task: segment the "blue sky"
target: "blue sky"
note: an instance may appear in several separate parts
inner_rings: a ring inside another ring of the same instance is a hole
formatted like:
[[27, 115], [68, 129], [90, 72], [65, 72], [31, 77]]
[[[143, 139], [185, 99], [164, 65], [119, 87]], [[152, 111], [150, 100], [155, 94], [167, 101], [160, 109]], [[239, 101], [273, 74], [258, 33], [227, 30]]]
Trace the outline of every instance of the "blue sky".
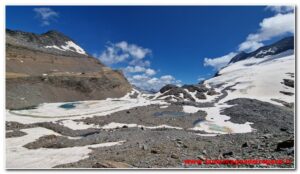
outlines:
[[[288, 7], [244, 6], [175, 6], [171, 7], [165, 6], [79, 6], [6, 6], [6, 28], [38, 33], [42, 33], [52, 29], [57, 30], [72, 38], [85, 50], [113, 68], [122, 68], [131, 82], [144, 88], [158, 88], [168, 82], [173, 83], [189, 84], [196, 83], [202, 78], [209, 78], [234, 55], [240, 51], [250, 51], [262, 45], [267, 44], [284, 36], [293, 34], [294, 25], [288, 15], [293, 13], [292, 9]], [[286, 25], [293, 25], [289, 29]], [[256, 37], [249, 37], [251, 35]]]

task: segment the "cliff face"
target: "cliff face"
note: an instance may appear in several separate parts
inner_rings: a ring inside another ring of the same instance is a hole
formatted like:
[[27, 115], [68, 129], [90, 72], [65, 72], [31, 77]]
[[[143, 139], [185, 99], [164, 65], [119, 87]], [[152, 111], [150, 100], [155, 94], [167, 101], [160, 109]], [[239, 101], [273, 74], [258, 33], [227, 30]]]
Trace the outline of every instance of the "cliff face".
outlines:
[[131, 86], [121, 72], [108, 68], [87, 53], [71, 39], [56, 31], [51, 31], [40, 35], [32, 33], [8, 30], [6, 32], [6, 109], [17, 109], [34, 106], [42, 103], [57, 102], [63, 102], [83, 100], [91, 100], [104, 99], [108, 97], [121, 97], [131, 90]]

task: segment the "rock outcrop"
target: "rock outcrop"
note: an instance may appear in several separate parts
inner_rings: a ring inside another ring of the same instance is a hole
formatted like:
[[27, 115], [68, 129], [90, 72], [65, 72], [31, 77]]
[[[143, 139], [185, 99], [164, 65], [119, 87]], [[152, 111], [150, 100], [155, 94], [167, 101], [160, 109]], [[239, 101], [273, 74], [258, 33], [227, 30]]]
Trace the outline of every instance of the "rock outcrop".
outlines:
[[46, 102], [65, 102], [83, 100], [89, 100], [104, 99], [108, 97], [121, 97], [131, 90], [131, 86], [127, 80], [120, 71], [111, 69], [102, 64], [99, 60], [95, 59], [86, 52], [72, 40], [68, 37], [56, 31], [50, 31], [41, 35], [37, 34], [18, 31], [6, 30], [6, 109], [19, 109], [34, 106]]

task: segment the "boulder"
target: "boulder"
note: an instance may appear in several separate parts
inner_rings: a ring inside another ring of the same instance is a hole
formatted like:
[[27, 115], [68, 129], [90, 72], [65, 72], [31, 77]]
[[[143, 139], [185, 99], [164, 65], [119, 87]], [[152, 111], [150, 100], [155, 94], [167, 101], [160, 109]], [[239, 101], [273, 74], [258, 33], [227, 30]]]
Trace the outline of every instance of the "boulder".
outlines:
[[205, 94], [201, 92], [197, 92], [195, 96], [199, 99], [206, 99], [207, 98]]
[[278, 143], [277, 146], [276, 151], [281, 151], [283, 149], [290, 148], [294, 147], [294, 140], [292, 139], [288, 140], [286, 140]]
[[207, 95], [211, 95], [209, 96], [216, 95], [220, 94], [213, 89], [210, 89], [207, 93]]
[[231, 151], [227, 152], [224, 152], [222, 155], [224, 158], [231, 157], [235, 154]]
[[284, 85], [294, 88], [294, 80], [288, 79], [283, 79], [283, 81]]
[[160, 92], [163, 93], [171, 89], [175, 89], [180, 87], [176, 87], [178, 86], [171, 84], [167, 84], [169, 85], [166, 85], [160, 89]]

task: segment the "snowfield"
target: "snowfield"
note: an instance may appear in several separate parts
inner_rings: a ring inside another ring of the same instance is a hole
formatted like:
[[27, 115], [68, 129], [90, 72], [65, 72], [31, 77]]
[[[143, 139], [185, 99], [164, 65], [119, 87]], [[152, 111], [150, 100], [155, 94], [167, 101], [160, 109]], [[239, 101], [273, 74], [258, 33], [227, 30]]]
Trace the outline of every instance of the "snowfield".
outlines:
[[229, 106], [224, 102], [237, 98], [250, 98], [268, 102], [278, 105], [282, 105], [270, 99], [278, 99], [287, 102], [294, 102], [296, 96], [289, 96], [281, 93], [278, 91], [286, 91], [295, 93], [294, 88], [290, 88], [282, 84], [284, 78], [291, 78], [288, 73], [295, 73], [295, 57], [292, 51], [287, 51], [274, 56], [268, 56], [264, 58], [252, 58], [237, 62], [222, 69], [219, 73], [220, 75], [214, 78], [205, 81], [205, 83], [214, 86], [222, 85], [221, 89], [234, 85], [232, 88], [234, 91], [227, 90], [228, 95], [217, 103], [216, 102], [215, 107], [199, 108], [207, 112], [206, 121], [197, 124], [192, 130], [202, 130], [209, 133], [225, 134], [228, 133], [246, 133], [256, 131], [250, 127], [252, 123], [247, 122], [243, 124], [236, 124], [229, 121], [230, 117], [220, 114], [221, 110]]
[[275, 104], [280, 105], [280, 104], [271, 100], [272, 99], [279, 99], [288, 102], [294, 102], [296, 96], [290, 96], [280, 93], [280, 91], [292, 92], [295, 93], [294, 88], [290, 88], [282, 84], [283, 79], [291, 78], [288, 73], [295, 73], [295, 56], [292, 51], [287, 51], [280, 54], [273, 56], [267, 56], [264, 58], [252, 58], [237, 62], [226, 67], [219, 72], [220, 76], [205, 81], [206, 84], [215, 85], [225, 84], [221, 87], [224, 88], [232, 85], [236, 85], [232, 88], [237, 90], [232, 92], [228, 91], [229, 93], [228, 97], [226, 97], [226, 101], [236, 98], [250, 98], [268, 102]]

